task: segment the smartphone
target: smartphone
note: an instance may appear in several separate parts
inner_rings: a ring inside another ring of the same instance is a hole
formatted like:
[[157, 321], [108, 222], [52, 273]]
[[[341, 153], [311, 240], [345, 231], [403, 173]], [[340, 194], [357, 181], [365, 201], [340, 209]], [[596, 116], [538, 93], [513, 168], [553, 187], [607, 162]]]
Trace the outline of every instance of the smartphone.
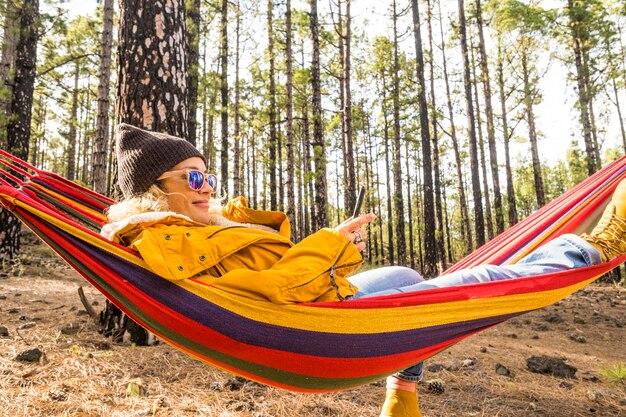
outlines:
[[355, 218], [359, 215], [362, 204], [364, 199], [365, 191], [365, 187], [361, 185], [359, 192], [356, 203], [353, 210], [352, 217]]

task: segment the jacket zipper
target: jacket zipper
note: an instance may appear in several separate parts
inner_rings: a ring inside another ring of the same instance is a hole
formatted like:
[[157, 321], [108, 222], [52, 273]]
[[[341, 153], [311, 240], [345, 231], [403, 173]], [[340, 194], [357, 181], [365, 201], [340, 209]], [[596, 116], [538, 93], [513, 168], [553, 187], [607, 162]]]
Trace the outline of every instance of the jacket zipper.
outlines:
[[237, 228], [243, 228], [243, 226], [226, 226], [214, 232], [210, 235], [206, 237], [206, 239], [210, 239], [211, 238], [217, 234], [225, 230]]
[[[335, 291], [337, 297], [340, 301], [344, 301], [346, 299], [340, 293], [338, 285], [335, 276], [335, 270], [338, 268], [342, 268], [356, 265], [360, 263], [361, 261], [355, 262], [348, 264], [338, 265], [335, 263], [325, 272], [329, 272], [330, 281], [331, 285]], [[347, 247], [353, 242], [348, 242], [344, 247], [337, 258], [338, 261], [343, 255], [347, 249]]]

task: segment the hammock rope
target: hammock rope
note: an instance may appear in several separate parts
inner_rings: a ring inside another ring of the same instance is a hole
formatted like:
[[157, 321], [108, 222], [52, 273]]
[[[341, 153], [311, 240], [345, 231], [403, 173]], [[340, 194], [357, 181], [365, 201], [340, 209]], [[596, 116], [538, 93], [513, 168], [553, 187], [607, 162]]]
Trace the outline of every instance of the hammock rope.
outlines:
[[[350, 388], [377, 380], [425, 359], [469, 336], [511, 318], [561, 300], [625, 261], [626, 255], [604, 264], [539, 276], [330, 303], [313, 303], [293, 305], [276, 305], [269, 302], [246, 299], [197, 283], [190, 291], [151, 273], [137, 253], [103, 238], [95, 231], [107, 220], [102, 211], [113, 201], [56, 175], [36, 168], [1, 150], [0, 163], [8, 170], [0, 170], [0, 202], [120, 309], [163, 340], [191, 356], [225, 370], [262, 383], [300, 392], [326, 392]], [[503, 264], [516, 261], [539, 245], [563, 233], [580, 233], [596, 223], [618, 182], [626, 176], [626, 157], [622, 157], [460, 261], [450, 271], [485, 263]]]

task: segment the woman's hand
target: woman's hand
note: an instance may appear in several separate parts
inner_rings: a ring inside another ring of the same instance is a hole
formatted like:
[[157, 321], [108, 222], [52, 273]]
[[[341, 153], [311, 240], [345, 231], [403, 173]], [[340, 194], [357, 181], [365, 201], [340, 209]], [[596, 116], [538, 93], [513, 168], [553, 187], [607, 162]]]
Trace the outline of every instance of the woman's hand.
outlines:
[[351, 217], [343, 222], [334, 229], [342, 234], [352, 242], [360, 252], [364, 251], [366, 247], [365, 239], [366, 235], [363, 229], [364, 226], [376, 219], [376, 217], [373, 213], [369, 213], [353, 218]]

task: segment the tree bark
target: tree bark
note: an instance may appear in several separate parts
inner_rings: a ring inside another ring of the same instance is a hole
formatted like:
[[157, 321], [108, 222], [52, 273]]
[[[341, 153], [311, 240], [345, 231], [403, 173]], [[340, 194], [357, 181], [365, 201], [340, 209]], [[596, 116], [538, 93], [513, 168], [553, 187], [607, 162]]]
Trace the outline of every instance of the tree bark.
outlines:
[[12, 91], [16, 54], [16, 49], [20, 36], [19, 22], [15, 2], [6, 2], [3, 30], [2, 48], [0, 58], [0, 148], [4, 149], [8, 149], [7, 142], [7, 128], [10, 117]]
[[221, 177], [225, 180], [221, 182], [222, 191], [229, 196], [228, 187], [228, 162], [229, 159], [228, 154], [229, 149], [228, 136], [228, 46], [228, 0], [222, 0], [221, 11], [221, 27], [220, 50], [220, 63], [221, 67], [220, 84], [221, 106], [220, 110], [221, 118], [221, 152], [220, 156], [221, 162]]
[[273, 0], [268, 0], [267, 7], [268, 50], [269, 66], [269, 89], [268, 93], [269, 97], [269, 140], [268, 147], [269, 155], [268, 159], [270, 204], [270, 210], [274, 211], [278, 209], [277, 200], [278, 185], [276, 177], [277, 163], [276, 164], [277, 154], [277, 146], [276, 111], [276, 97], [275, 74], [274, 40], [273, 25]]
[[408, 220], [407, 219], [408, 233], [408, 242], [409, 250], [408, 265], [411, 269], [415, 269], [415, 248], [413, 232], [414, 228], [413, 223], [412, 198], [411, 188], [410, 161], [409, 154], [410, 156], [410, 150], [409, 141], [405, 141], [405, 153], [407, 156], [405, 159], [406, 185], [407, 193], [407, 211], [406, 209]]
[[[394, 68], [392, 76], [393, 90], [392, 89], [393, 111], [393, 162], [394, 192], [393, 199], [396, 219], [397, 218], [395, 235], [393, 237], [397, 244], [397, 261], [399, 265], [406, 265], [406, 242], [404, 222], [405, 215], [403, 193], [402, 189], [403, 177], [401, 162], [402, 160], [401, 154], [400, 127], [400, 110], [399, 97], [400, 93], [399, 76], [400, 71], [398, 53], [398, 41], [397, 22], [396, 1], [393, 1], [393, 27], [394, 39], [393, 62]], [[432, 235], [432, 232], [426, 233]], [[423, 147], [428, 145], [422, 144]]]
[[488, 63], [488, 58], [485, 45], [481, 4], [481, 0], [476, 0], [476, 23], [478, 30], [480, 58], [480, 65], [482, 77], [483, 90], [485, 98], [485, 112], [487, 127], [487, 136], [489, 149], [491, 177], [492, 177], [495, 218], [496, 222], [496, 233], [499, 234], [504, 231], [504, 221], [502, 199], [501, 195], [496, 143], [495, 136], [494, 117], [492, 103], [492, 96]]
[[530, 75], [528, 65], [528, 51], [526, 47], [523, 47], [521, 60], [522, 66], [522, 71], [524, 87], [524, 98], [526, 119], [528, 126], [528, 130], [531, 147], [531, 152], [535, 190], [538, 207], [545, 205], [545, 198], [544, 187], [541, 164], [539, 156], [537, 135], [535, 125], [535, 120], [533, 107], [534, 97], [534, 89], [530, 81]]
[[310, 23], [312, 42], [312, 55], [311, 78], [313, 94], [312, 101], [313, 133], [313, 139], [312, 144], [314, 153], [313, 157], [315, 169], [315, 203], [316, 209], [314, 221], [314, 229], [317, 230], [327, 226], [327, 216], [326, 212], [327, 202], [327, 191], [325, 143], [323, 136], [321, 94], [320, 63], [320, 55], [319, 30], [317, 6], [317, 0], [309, 0], [311, 9], [310, 16]]
[[609, 39], [606, 39], [605, 44], [606, 49], [607, 53], [607, 57], [610, 69], [615, 75], [611, 77], [611, 84], [615, 101], [616, 111], [617, 109], [618, 118], [622, 140], [622, 143], [626, 153], [626, 131], [622, 114], [619, 97], [619, 91], [617, 86], [616, 79], [618, 72], [617, 66], [614, 61], [614, 57], [611, 50]]
[[301, 239], [312, 233], [316, 223], [316, 219], [317, 215], [316, 206], [314, 202], [314, 183], [312, 174], [310, 170], [312, 158], [311, 153], [310, 123], [309, 116], [309, 112], [307, 104], [307, 100], [303, 100], [302, 117], [302, 137], [304, 152], [304, 165], [303, 174], [305, 178], [305, 198], [308, 217], [305, 217], [305, 221], [302, 230]]
[[66, 178], [71, 181], [75, 180], [76, 168], [77, 127], [78, 123], [77, 113], [78, 109], [78, 95], [80, 68], [80, 61], [76, 60], [74, 63], [74, 84], [72, 92], [72, 97], [69, 128], [67, 150], [67, 159]]
[[[342, 63], [343, 70], [342, 77], [343, 102], [342, 115], [342, 124], [343, 128], [342, 135], [345, 146], [345, 151], [344, 164], [346, 168], [345, 207], [348, 211], [355, 205], [357, 188], [353, 144], [352, 108], [351, 85], [351, 4], [351, 0], [345, 0], [346, 5], [345, 18], [345, 25], [340, 25], [345, 29], [345, 33], [341, 32], [340, 35], [343, 44]], [[341, 4], [342, 0], [338, 0], [340, 11], [339, 19], [343, 20], [341, 13]]]
[[287, 158], [287, 179], [286, 183], [287, 191], [287, 208], [286, 213], [291, 225], [291, 240], [295, 241], [299, 224], [296, 223], [296, 211], [294, 185], [295, 180], [294, 141], [293, 112], [293, 95], [292, 40], [291, 0], [286, 0], [286, 14], [285, 55], [286, 77], [286, 92], [287, 96], [286, 111], [286, 136]]
[[234, 185], [233, 195], [238, 196], [242, 194], [241, 145], [241, 129], [240, 125], [241, 99], [240, 72], [240, 55], [241, 17], [240, 2], [237, 0], [236, 6], [237, 10], [236, 16], [235, 43], [235, 83], [234, 122], [233, 138], [234, 140], [233, 171], [233, 187]]
[[595, 151], [591, 131], [591, 124], [589, 116], [589, 95], [588, 86], [586, 82], [588, 69], [583, 64], [584, 45], [583, 44], [588, 30], [578, 16], [578, 9], [585, 5], [576, 3], [572, 0], [568, 0], [568, 9], [572, 40], [572, 46], [576, 71], [576, 79], [578, 90], [578, 100], [580, 115], [580, 122], [583, 129], [583, 137], [586, 155], [588, 172], [589, 176], [597, 170]]
[[390, 149], [389, 127], [387, 115], [387, 111], [383, 106], [384, 124], [384, 139], [385, 145], [384, 149], [385, 155], [386, 188], [387, 210], [388, 251], [389, 265], [395, 265], [395, 250], [393, 230], [393, 218], [394, 218], [392, 206], [391, 181], [392, 170], [390, 166], [390, 154], [389, 147]]
[[121, 3], [120, 12], [118, 57], [118, 90], [116, 106], [116, 114], [117, 122], [129, 123], [148, 130], [164, 132], [180, 137], [188, 138], [187, 64], [184, 47], [185, 21], [185, 10], [184, 3], [165, 3], [142, 0], [129, 0]]
[[93, 157], [93, 182], [94, 190], [101, 194], [107, 194], [107, 162], [106, 157], [109, 140], [110, 77], [111, 65], [113, 22], [113, 0], [104, 0], [103, 11], [103, 29], [101, 39], [99, 78], [98, 92], [97, 103], [98, 101], [95, 143]]
[[[473, 248], [471, 227], [470, 222], [463, 178], [462, 161], [461, 154], [456, 133], [456, 126], [454, 118], [454, 113], [447, 66], [447, 59], [445, 51], [445, 43], [442, 20], [440, 18], [440, 30], [441, 46], [444, 78], [446, 89], [447, 107], [450, 120], [450, 135], [452, 142], [455, 160], [455, 163], [457, 191], [459, 195], [459, 199], [462, 227], [460, 228], [461, 238], [465, 243], [465, 254], [470, 254]], [[441, 3], [439, 0], [438, 5], [439, 14], [441, 17]]]
[[[149, 130], [163, 132], [180, 137], [187, 138], [189, 133], [187, 83], [187, 63], [185, 53], [185, 2], [174, 2], [166, 3], [141, 0], [129, 0], [120, 4], [118, 67], [119, 80], [116, 101], [116, 118], [118, 123], [124, 122]], [[147, 343], [150, 339], [146, 331], [124, 316], [110, 302], [101, 314], [101, 323], [107, 331], [114, 331], [116, 336], [115, 341], [120, 341], [126, 331], [131, 333], [130, 340], [138, 344]]]
[[492, 216], [491, 203], [489, 189], [485, 153], [484, 138], [482, 128], [482, 119], [481, 115], [478, 88], [478, 79], [475, 56], [475, 47], [472, 40], [470, 53], [471, 57], [472, 71], [474, 75], [474, 80], [473, 85], [476, 114], [475, 115], [476, 119], [477, 135], [479, 155], [479, 163], [482, 174], [482, 178], [484, 194], [484, 206], [485, 210], [484, 215], [487, 231], [487, 236], [490, 241], [494, 235]]
[[471, 177], [474, 205], [474, 226], [477, 246], [482, 246], [485, 242], [485, 229], [482, 202], [478, 161], [478, 154], [472, 94], [471, 85], [471, 78], [465, 15], [464, 0], [458, 0], [460, 41], [462, 50], [463, 68], [463, 74], [467, 117], [468, 125], [469, 147]]
[[431, 141], [428, 117], [428, 104], [426, 98], [426, 87], [424, 71], [424, 63], [421, 33], [421, 26], [418, 7], [417, 0], [411, 0], [413, 31], [415, 40], [416, 58], [416, 68], [418, 95], [418, 111], [420, 123], [420, 131], [422, 155], [423, 183], [423, 203], [424, 211], [423, 215], [424, 225], [424, 242], [425, 262], [423, 266], [423, 272], [425, 276], [436, 276], [438, 273], [437, 262], [437, 251], [436, 238], [437, 230], [434, 197], [434, 189], [432, 173], [432, 158]]
[[[7, 151], [24, 160], [28, 159], [32, 113], [32, 109], [34, 85], [36, 71], [39, 10], [39, 0], [24, 0], [19, 15], [19, 38], [15, 51], [15, 70], [10, 111], [11, 116], [7, 128]], [[21, 222], [7, 210], [0, 210], [0, 266], [3, 260], [13, 258], [20, 248], [19, 234], [21, 226]]]
[[188, 121], [188, 135], [186, 139], [195, 146], [197, 145], [197, 114], [198, 96], [199, 74], [199, 57], [200, 37], [201, 17], [200, 12], [201, 4], [201, 0], [187, 0], [187, 5], [186, 16], [187, 14], [185, 44], [186, 50], [188, 74], [188, 78], [187, 83], [188, 87], [187, 92], [189, 106]]
[[434, 234], [435, 243], [436, 265], [436, 271], [433, 271], [433, 275], [438, 275], [445, 269], [446, 261], [446, 251], [444, 242], [443, 217], [441, 190], [441, 178], [439, 152], [437, 111], [435, 89], [434, 58], [434, 53], [432, 23], [432, 14], [431, 1], [427, 0], [427, 23], [429, 43], [429, 67], [430, 89], [430, 118], [431, 116], [430, 128], [432, 128], [432, 154], [434, 178], [434, 203], [436, 226]]
[[590, 127], [596, 170], [598, 170], [601, 166], [600, 145], [598, 139], [598, 133], [596, 125], [594, 109], [594, 96], [595, 98], [594, 88], [590, 79], [591, 74], [589, 60], [589, 47], [583, 49], [583, 54], [584, 82], [586, 86], [588, 104], [589, 108], [589, 117]]
[[503, 61], [503, 54], [501, 46], [501, 40], [498, 36], [498, 50], [497, 73], [498, 83], [500, 91], [500, 104], [502, 117], [503, 140], [505, 151], [505, 162], [507, 189], [507, 194], [508, 216], [509, 227], [517, 223], [518, 220], [512, 171], [510, 157], [510, 136], [509, 132], [506, 102], [506, 95], [504, 77]]

